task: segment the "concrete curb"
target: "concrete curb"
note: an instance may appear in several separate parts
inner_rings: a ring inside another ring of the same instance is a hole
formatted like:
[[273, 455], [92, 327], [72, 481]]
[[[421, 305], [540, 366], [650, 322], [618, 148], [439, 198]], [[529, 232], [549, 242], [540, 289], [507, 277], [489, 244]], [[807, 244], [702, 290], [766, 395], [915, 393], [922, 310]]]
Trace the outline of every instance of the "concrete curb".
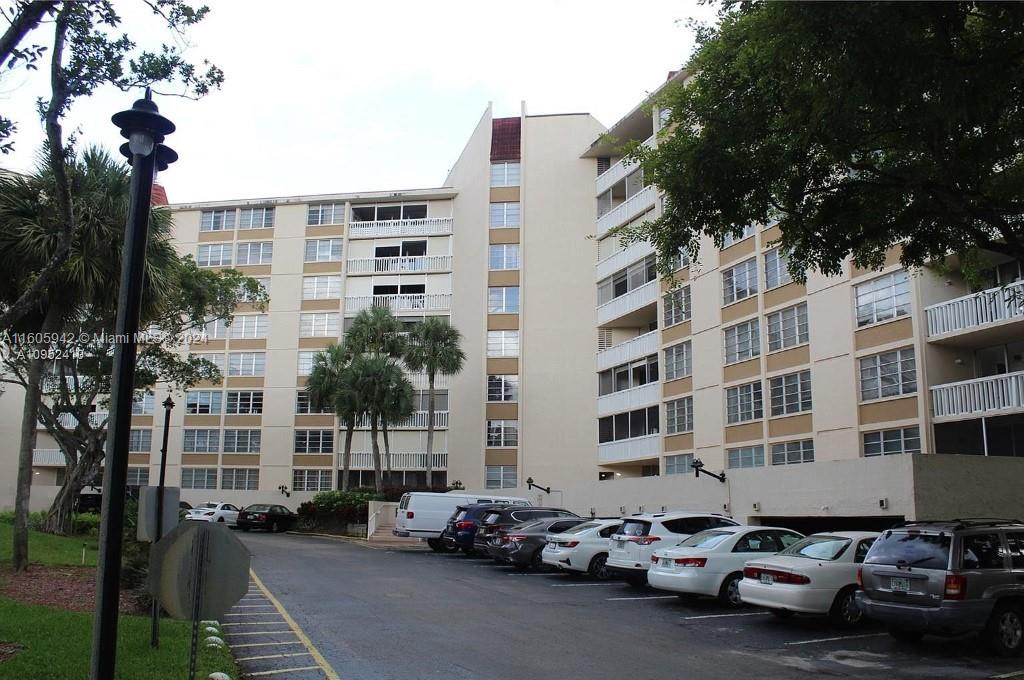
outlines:
[[413, 552], [432, 551], [424, 542], [418, 545], [376, 545], [364, 539], [347, 536], [310, 532], [290, 531], [285, 532], [292, 535], [323, 538], [336, 540], [375, 550], [408, 551]]

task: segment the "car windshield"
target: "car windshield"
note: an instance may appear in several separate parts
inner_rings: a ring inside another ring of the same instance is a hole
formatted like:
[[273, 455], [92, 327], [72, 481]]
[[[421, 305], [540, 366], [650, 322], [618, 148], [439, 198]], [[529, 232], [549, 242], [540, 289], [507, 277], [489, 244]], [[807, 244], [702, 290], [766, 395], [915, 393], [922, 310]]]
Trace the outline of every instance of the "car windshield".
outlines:
[[203, 509], [214, 509], [219, 505], [215, 503], [203, 503], [196, 506], [196, 508]]
[[252, 505], [245, 508], [245, 512], [270, 512], [270, 505]]
[[562, 534], [579, 534], [589, 530], [603, 526], [598, 522], [585, 522], [565, 530]]
[[899, 532], [887, 531], [875, 541], [864, 561], [870, 564], [903, 565], [925, 569], [935, 569], [944, 570], [948, 568], [951, 542], [951, 536], [942, 534], [926, 534], [914, 532]]
[[650, 521], [631, 519], [625, 519], [618, 533], [625, 536], [645, 536], [649, 534], [651, 527]]
[[499, 518], [499, 513], [491, 513], [486, 515], [483, 521], [484, 524], [492, 524]]
[[831, 561], [835, 560], [842, 555], [845, 550], [851, 543], [851, 539], [838, 536], [826, 535], [816, 535], [805, 538], [779, 553], [779, 555], [792, 556]]
[[714, 548], [729, 537], [735, 535], [733, 532], [709, 530], [694, 535], [679, 543], [679, 547], [688, 547], [709, 549]]

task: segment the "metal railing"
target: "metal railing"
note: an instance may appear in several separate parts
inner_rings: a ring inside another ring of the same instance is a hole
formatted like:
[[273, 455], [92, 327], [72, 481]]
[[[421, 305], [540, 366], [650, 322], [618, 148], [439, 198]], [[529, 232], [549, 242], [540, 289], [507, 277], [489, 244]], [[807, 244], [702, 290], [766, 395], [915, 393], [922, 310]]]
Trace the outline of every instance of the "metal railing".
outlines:
[[600, 281], [624, 269], [629, 265], [642, 259], [655, 252], [652, 244], [648, 241], [640, 241], [616, 252], [598, 261], [595, 270], [595, 280]]
[[401, 236], [451, 234], [453, 227], [453, 217], [435, 217], [430, 218], [388, 220], [353, 222], [349, 223], [349, 232], [350, 238], [363, 238]]
[[411, 256], [360, 258], [347, 259], [347, 270], [349, 274], [390, 273], [404, 273], [413, 272], [422, 273], [451, 271], [452, 265], [452, 255], [429, 255], [427, 256]]
[[657, 303], [658, 291], [658, 280], [653, 280], [634, 289], [597, 307], [597, 316], [598, 324], [603, 324], [642, 307]]
[[619, 226], [628, 222], [654, 206], [656, 197], [656, 189], [652, 184], [645, 187], [635, 194], [597, 219], [596, 224], [596, 233], [599, 237], [612, 228]]
[[1004, 287], [994, 288], [926, 307], [929, 337], [978, 327], [987, 324], [1014, 318], [1024, 318], [1024, 280]]
[[378, 508], [378, 509], [368, 517], [367, 524], [367, 539], [371, 538], [377, 530], [377, 523], [381, 513], [384, 508]]
[[637, 438], [613, 442], [602, 443], [598, 445], [598, 453], [599, 463], [606, 463], [641, 458], [654, 458], [660, 456], [661, 442], [660, 434], [652, 434]]
[[[396, 423], [389, 423], [389, 429], [426, 429], [428, 421], [428, 411], [416, 411], [410, 418]], [[434, 412], [434, 424], [435, 428], [447, 428], [449, 412], [439, 410]], [[356, 421], [356, 429], [370, 429], [370, 422], [368, 417], [365, 416]]]
[[[399, 452], [391, 451], [391, 470], [413, 470], [426, 468], [427, 456], [426, 452]], [[374, 469], [372, 452], [352, 452], [350, 465], [352, 469]], [[448, 456], [447, 452], [434, 452], [432, 456], [432, 469], [446, 469]], [[386, 454], [381, 450], [382, 468], [387, 470]]]
[[961, 416], [981, 416], [1014, 410], [1024, 409], [1024, 371], [1016, 372], [939, 385], [931, 387], [934, 418], [941, 418]]
[[353, 314], [364, 309], [375, 307], [385, 307], [396, 313], [407, 312], [448, 311], [451, 305], [452, 293], [435, 293], [429, 294], [423, 293], [421, 294], [402, 294], [380, 295], [349, 296], [345, 298], [346, 303], [345, 308], [346, 314]]
[[[623, 179], [632, 171], [636, 168], [636, 163], [626, 161], [626, 159], [622, 159], [609, 167], [610, 168], [597, 177], [595, 181], [595, 187], [596, 195], [600, 195], [606, 191], [619, 181]], [[643, 142], [642, 145], [649, 148], [653, 148], [654, 144], [654, 136], [653, 134]]]
[[616, 366], [635, 359], [657, 353], [659, 345], [657, 331], [652, 331], [617, 344], [597, 353], [597, 370], [602, 370]]
[[33, 449], [33, 465], [44, 467], [64, 467], [66, 463], [65, 457], [60, 449]]
[[[60, 425], [66, 429], [73, 429], [78, 426], [79, 422], [77, 418], [71, 413], [63, 413], [58, 415], [57, 420]], [[104, 411], [102, 412], [93, 412], [89, 414], [88, 420], [91, 427], [96, 428], [102, 425], [105, 426], [110, 413]], [[40, 418], [38, 422], [38, 427], [46, 427]]]
[[659, 382], [655, 381], [647, 384], [599, 396], [597, 403], [597, 411], [599, 417], [620, 412], [634, 410], [641, 407], [653, 405], [659, 402], [661, 398], [661, 387]]

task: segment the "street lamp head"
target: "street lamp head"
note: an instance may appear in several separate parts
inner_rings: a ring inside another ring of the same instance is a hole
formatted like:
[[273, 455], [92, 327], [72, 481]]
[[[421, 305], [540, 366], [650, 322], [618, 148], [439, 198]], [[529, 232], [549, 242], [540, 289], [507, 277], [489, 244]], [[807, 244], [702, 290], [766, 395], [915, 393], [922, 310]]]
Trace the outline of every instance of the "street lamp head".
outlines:
[[146, 156], [152, 153], [156, 145], [163, 141], [165, 135], [175, 132], [175, 126], [170, 120], [160, 114], [157, 105], [152, 100], [151, 90], [147, 88], [145, 98], [136, 100], [131, 109], [119, 112], [112, 116], [112, 122], [120, 128], [122, 136], [129, 140], [128, 145], [130, 153]]
[[526, 481], [526, 482], [528, 486], [532, 486], [534, 483], [534, 481], [532, 477], [528, 477]]
[[175, 405], [175, 403], [169, 396], [162, 404], [166, 410], [171, 410]]

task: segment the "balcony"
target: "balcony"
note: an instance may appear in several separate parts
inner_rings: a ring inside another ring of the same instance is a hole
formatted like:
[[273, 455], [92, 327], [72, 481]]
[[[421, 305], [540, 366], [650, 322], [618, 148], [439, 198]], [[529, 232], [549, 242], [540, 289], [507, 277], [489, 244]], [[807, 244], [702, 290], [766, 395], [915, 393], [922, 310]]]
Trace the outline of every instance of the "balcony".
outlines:
[[931, 387], [933, 413], [935, 421], [948, 420], [959, 420], [1019, 413], [1024, 411], [1024, 371], [991, 376]]
[[657, 331], [652, 331], [613, 346], [597, 353], [597, 370], [600, 371], [617, 366], [632, 360], [655, 354], [659, 348]]
[[[391, 451], [391, 470], [421, 470], [426, 468], [426, 460], [427, 454], [423, 452], [399, 452]], [[351, 469], [374, 469], [372, 452], [352, 452], [351, 457]], [[447, 469], [447, 452], [436, 452], [432, 453], [433, 461], [432, 469]], [[385, 453], [381, 450], [382, 469], [387, 470]]]
[[998, 287], [930, 306], [926, 310], [929, 340], [939, 342], [978, 334], [978, 341], [997, 342], [1022, 332], [1017, 322], [1024, 320], [1024, 282], [1017, 282], [1003, 288]]
[[[411, 417], [398, 423], [388, 423], [389, 430], [408, 429], [427, 429], [428, 417], [428, 411], [416, 411]], [[434, 414], [434, 425], [436, 429], [446, 429], [448, 426], [448, 420], [449, 412], [437, 410]], [[370, 425], [369, 418], [365, 416], [356, 421], [356, 429], [370, 429]]]
[[653, 207], [657, 198], [656, 188], [652, 185], [648, 185], [597, 219], [596, 224], [596, 236], [600, 239], [609, 229], [625, 224]]
[[409, 256], [347, 259], [347, 274], [389, 274], [449, 272], [452, 268], [452, 255], [431, 255], [429, 256]]
[[[78, 420], [72, 413], [62, 413], [57, 418], [58, 422], [63, 428], [71, 430], [78, 426]], [[109, 416], [108, 412], [104, 411], [102, 412], [94, 412], [89, 414], [89, 422], [91, 427], [95, 428], [104, 426]], [[38, 420], [38, 427], [45, 427], [44, 422]]]
[[[423, 372], [408, 373], [407, 371], [406, 375], [415, 390], [428, 390], [428, 376]], [[447, 389], [449, 385], [449, 376], [440, 373], [435, 375], [435, 389]]]
[[62, 468], [66, 466], [66, 460], [60, 449], [33, 449], [33, 460], [32, 465], [36, 467], [60, 467]]
[[349, 224], [349, 239], [388, 237], [444, 235], [451, 234], [453, 227], [453, 217], [435, 217], [431, 218], [388, 220], [353, 222]]
[[660, 434], [654, 434], [632, 439], [598, 444], [599, 464], [605, 464], [629, 461], [639, 459], [656, 458], [660, 456], [661, 442]]
[[364, 309], [375, 307], [385, 307], [397, 314], [404, 313], [449, 312], [451, 303], [451, 293], [441, 293], [429, 294], [420, 293], [416, 294], [402, 294], [351, 296], [346, 297], [345, 314], [351, 316]]
[[596, 281], [600, 281], [624, 269], [629, 265], [642, 259], [655, 252], [653, 246], [646, 241], [631, 244], [631, 245], [599, 261], [596, 266]]
[[[623, 159], [614, 164], [606, 171], [597, 177], [595, 191], [595, 195], [599, 195], [610, 189], [613, 185], [622, 180], [631, 172], [636, 168], [636, 163], [628, 162]], [[648, 148], [654, 148], [654, 135], [652, 135], [641, 144]]]
[[653, 321], [657, 318], [656, 309], [652, 309], [650, 314], [637, 314], [638, 311], [652, 306], [656, 307], [659, 290], [658, 280], [655, 279], [597, 307], [597, 319], [599, 327], [608, 325], [615, 320], [617, 326], [641, 326], [646, 321]]
[[616, 392], [598, 397], [597, 408], [599, 417], [636, 409], [656, 404], [660, 401], [661, 395], [660, 382], [652, 382], [645, 385]]

